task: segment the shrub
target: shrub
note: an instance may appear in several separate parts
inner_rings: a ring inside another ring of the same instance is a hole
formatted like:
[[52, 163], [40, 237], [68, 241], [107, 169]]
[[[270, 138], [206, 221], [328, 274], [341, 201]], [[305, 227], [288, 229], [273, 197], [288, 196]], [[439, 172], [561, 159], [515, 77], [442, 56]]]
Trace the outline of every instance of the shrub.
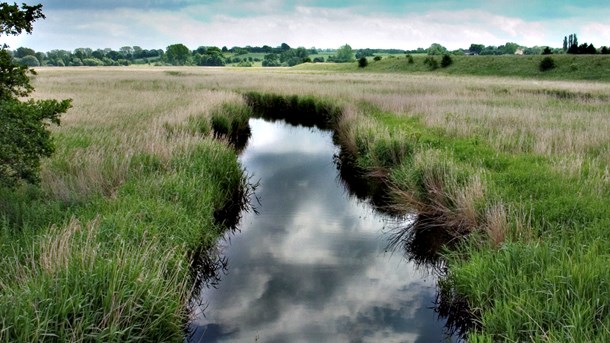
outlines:
[[414, 62], [414, 60], [412, 56], [413, 55], [407, 54], [406, 57], [408, 61], [409, 64], [413, 64]]
[[378, 61], [382, 60], [382, 57], [380, 56], [375, 56], [374, 59], [374, 61]]
[[364, 57], [361, 57], [358, 61], [358, 65], [360, 68], [364, 68], [368, 65], [368, 61], [366, 57], [362, 56]]
[[426, 57], [424, 61], [424, 65], [427, 65], [430, 70], [434, 70], [438, 69], [439, 65], [438, 61], [434, 58], [429, 56], [427, 57]]
[[556, 64], [553, 58], [549, 56], [546, 56], [540, 63], [539, 68], [541, 72], [544, 72], [555, 68], [556, 66]]
[[444, 68], [445, 68], [449, 66], [454, 62], [449, 54], [444, 54], [441, 61], [441, 67]]

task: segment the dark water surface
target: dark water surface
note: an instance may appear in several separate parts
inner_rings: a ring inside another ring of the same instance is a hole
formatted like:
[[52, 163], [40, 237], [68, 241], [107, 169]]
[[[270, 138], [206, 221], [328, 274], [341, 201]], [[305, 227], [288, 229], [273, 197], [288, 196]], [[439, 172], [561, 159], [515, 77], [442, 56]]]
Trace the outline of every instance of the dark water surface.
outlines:
[[251, 119], [252, 137], [240, 160], [254, 180], [261, 180], [256, 192], [260, 202], [256, 207], [259, 213], [247, 213], [241, 221], [240, 231], [222, 243], [222, 254], [227, 258], [228, 268], [216, 288], [204, 288], [201, 293], [203, 304], [202, 313], [191, 324], [191, 342], [441, 342], [445, 340], [443, 325], [432, 309], [436, 292], [434, 276], [418, 269], [396, 252], [386, 252], [388, 237], [383, 230], [389, 219], [377, 213], [367, 204], [350, 197], [338, 178], [333, 156], [337, 152], [329, 132]]

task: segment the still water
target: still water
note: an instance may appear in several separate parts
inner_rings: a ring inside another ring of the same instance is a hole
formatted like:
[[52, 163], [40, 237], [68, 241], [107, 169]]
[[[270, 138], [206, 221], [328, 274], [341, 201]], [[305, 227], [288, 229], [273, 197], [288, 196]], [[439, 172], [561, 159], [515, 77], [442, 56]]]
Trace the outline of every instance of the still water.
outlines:
[[202, 311], [191, 324], [191, 342], [441, 342], [445, 340], [443, 325], [431, 308], [435, 298], [435, 277], [417, 268], [401, 256], [400, 252], [387, 252], [388, 236], [384, 229], [390, 219], [374, 211], [371, 206], [350, 196], [339, 179], [333, 156], [337, 151], [329, 132], [251, 119], [252, 136], [240, 159], [247, 171], [259, 185], [256, 192], [259, 202], [255, 202], [257, 213], [247, 213], [242, 220], [238, 232], [222, 242], [222, 253], [228, 261], [227, 269], [216, 288], [204, 288], [201, 293]]

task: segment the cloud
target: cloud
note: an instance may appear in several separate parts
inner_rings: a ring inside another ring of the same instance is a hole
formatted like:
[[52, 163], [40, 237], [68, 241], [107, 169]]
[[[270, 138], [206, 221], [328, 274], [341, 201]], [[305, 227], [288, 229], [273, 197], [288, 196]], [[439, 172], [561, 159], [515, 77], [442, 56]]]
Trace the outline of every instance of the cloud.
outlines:
[[[480, 9], [467, 9], [476, 2], [466, 2], [463, 9], [455, 9], [457, 3], [452, 3], [447, 10], [416, 11], [407, 5], [381, 5], [372, 7], [359, 3], [345, 7], [340, 2], [330, 7], [312, 6], [316, 1], [284, 2], [278, 0], [250, 1], [219, 1], [199, 2], [188, 0], [171, 1], [129, 1], [125, 2], [111, 1], [102, 6], [99, 1], [85, 1], [82, 8], [56, 5], [61, 2], [51, 2], [45, 21], [37, 23], [33, 36], [23, 35], [10, 40], [12, 46], [25, 46], [44, 51], [56, 48], [71, 50], [78, 47], [104, 48], [109, 47], [117, 49], [126, 45], [137, 45], [147, 48], [164, 48], [168, 45], [180, 42], [193, 49], [202, 45], [211, 46], [280, 45], [283, 41], [292, 46], [335, 48], [347, 43], [356, 48], [399, 48], [406, 49], [425, 48], [435, 41], [451, 49], [466, 48], [472, 43], [499, 45], [509, 41], [529, 46], [536, 45], [559, 46], [564, 35], [574, 32], [582, 32], [582, 39], [600, 45], [608, 36], [605, 24], [585, 19], [593, 11], [586, 7], [573, 11], [574, 18], [532, 20], [511, 10], [502, 12], [485, 5]], [[610, 14], [606, 9], [595, 13]]]

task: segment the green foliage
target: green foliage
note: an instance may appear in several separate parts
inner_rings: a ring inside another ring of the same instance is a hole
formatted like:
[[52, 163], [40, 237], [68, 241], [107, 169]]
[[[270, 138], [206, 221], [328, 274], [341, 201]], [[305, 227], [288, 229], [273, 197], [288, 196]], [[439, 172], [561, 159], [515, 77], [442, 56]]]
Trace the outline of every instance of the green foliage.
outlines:
[[432, 71], [438, 69], [439, 65], [438, 61], [433, 57], [429, 56], [425, 58], [423, 62], [428, 68], [428, 69]]
[[364, 67], [368, 66], [368, 62], [367, 58], [363, 56], [364, 57], [362, 57], [358, 60], [358, 64], [359, 68], [366, 68]]
[[167, 47], [165, 55], [167, 62], [173, 65], [188, 65], [190, 61], [190, 55], [191, 57], [190, 50], [185, 45], [181, 44], [174, 44]]
[[539, 70], [542, 72], [548, 71], [553, 69], [556, 68], [556, 64], [554, 59], [552, 57], [548, 56], [541, 60], [539, 67]]
[[337, 50], [336, 55], [334, 61], [339, 63], [352, 62], [354, 59], [354, 54], [353, 50], [351, 46], [347, 44], [346, 44], [342, 46]]
[[442, 55], [447, 53], [447, 49], [443, 46], [442, 45], [437, 43], [433, 43], [426, 51], [428, 55]]
[[4, 186], [11, 186], [17, 184], [20, 179], [35, 184], [38, 180], [38, 173], [40, 166], [40, 158], [50, 156], [54, 150], [50, 134], [47, 128], [49, 122], [59, 124], [59, 114], [65, 112], [70, 106], [70, 100], [65, 100], [60, 102], [53, 100], [45, 100], [21, 102], [15, 99], [8, 98], [0, 102], [0, 115], [3, 125], [0, 126], [0, 184]]
[[24, 65], [30, 67], [35, 67], [40, 66], [40, 62], [39, 61], [35, 56], [31, 55], [27, 55], [20, 59], [19, 60], [19, 64]]
[[382, 59], [382, 57], [380, 56], [375, 56], [373, 59], [375, 62], [383, 60]]
[[[8, 52], [4, 46], [0, 51], [0, 123], [0, 185], [7, 187], [15, 187], [21, 180], [35, 184], [39, 179], [38, 175], [41, 158], [50, 156], [54, 149], [48, 127], [49, 123], [59, 124], [59, 115], [67, 110], [70, 106], [70, 100], [59, 101], [53, 100], [36, 100], [22, 101], [21, 98], [27, 97], [33, 90], [27, 72], [34, 72], [25, 67], [14, 64]], [[41, 11], [41, 5], [33, 6], [22, 5], [21, 10], [15, 5], [8, 5], [3, 2], [0, 6], [0, 33], [14, 35], [18, 34], [24, 31], [31, 33], [33, 21], [39, 18], [44, 18]], [[28, 57], [32, 58], [38, 62], [35, 56], [25, 56], [22, 61]]]
[[407, 54], [406, 57], [408, 61], [409, 64], [414, 64], [414, 60], [412, 55], [411, 54]]
[[448, 54], [444, 54], [441, 61], [441, 64], [440, 64], [442, 68], [446, 68], [453, 64], [453, 60], [451, 56]]

